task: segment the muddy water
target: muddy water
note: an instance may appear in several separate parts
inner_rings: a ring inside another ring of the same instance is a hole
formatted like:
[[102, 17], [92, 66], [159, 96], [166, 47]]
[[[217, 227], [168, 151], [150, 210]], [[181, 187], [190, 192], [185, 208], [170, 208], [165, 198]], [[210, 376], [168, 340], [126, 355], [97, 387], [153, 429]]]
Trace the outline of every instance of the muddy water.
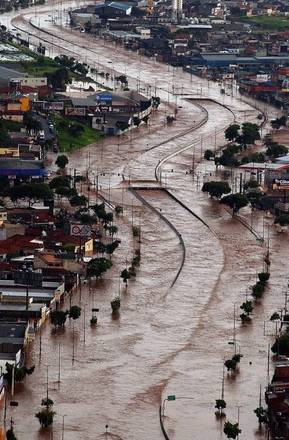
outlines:
[[[128, 208], [120, 233], [125, 239], [115, 258], [118, 263], [114, 271], [106, 276], [102, 284], [93, 287], [91, 293], [84, 287], [82, 294], [82, 305], [86, 303], [87, 317], [93, 305], [100, 306], [100, 326], [92, 331], [87, 322], [85, 344], [82, 318], [75, 323], [76, 343], [76, 360], [72, 367], [72, 326], [69, 322], [63, 335], [52, 335], [48, 325], [43, 335], [43, 356], [34, 376], [28, 379], [20, 399], [22, 404], [14, 413], [20, 438], [29, 439], [46, 438], [39, 435], [37, 422], [33, 414], [45, 392], [46, 363], [50, 363], [49, 376], [50, 392], [60, 416], [65, 414], [66, 439], [104, 438], [104, 426], [107, 422], [113, 438], [132, 439], [161, 439], [158, 416], [158, 406], [167, 393], [191, 398], [195, 400], [178, 400], [167, 405], [165, 423], [172, 439], [210, 439], [222, 438], [221, 425], [214, 417], [214, 400], [220, 396], [223, 357], [231, 356], [233, 349], [227, 343], [232, 337], [234, 301], [237, 309], [244, 300], [249, 286], [255, 282], [256, 271], [262, 270], [263, 248], [255, 241], [254, 237], [217, 204], [210, 201], [199, 190], [205, 173], [213, 172], [209, 164], [196, 170], [200, 173], [199, 185], [186, 173], [192, 166], [192, 149], [163, 164], [166, 185], [188, 206], [209, 224], [213, 232], [160, 191], [141, 191], [142, 195], [171, 221], [182, 235], [186, 248], [185, 264], [173, 289], [169, 287], [179, 268], [182, 255], [179, 239], [158, 216], [145, 209], [141, 215], [143, 260], [137, 279], [129, 283], [128, 292], [123, 292], [120, 319], [111, 320], [109, 302], [118, 291], [118, 272], [131, 257], [133, 247], [129, 222], [131, 215]], [[132, 140], [124, 138], [120, 150], [116, 142], [104, 143], [102, 150], [83, 150], [74, 154], [70, 164], [82, 170], [87, 168], [87, 160], [92, 173], [106, 166], [111, 175], [111, 186], [120, 184], [124, 172], [126, 179], [140, 181], [154, 178], [155, 168], [161, 158], [194, 141], [196, 157], [200, 156], [202, 149], [223, 143], [223, 138], [219, 131], [232, 121], [234, 114], [218, 105], [208, 101], [202, 103], [209, 113], [209, 121], [194, 133], [190, 133], [144, 153], [149, 148], [192, 126], [203, 114], [192, 103], [179, 99], [178, 123], [170, 127], [161, 127], [167, 109], [163, 107], [154, 124], [156, 130], [151, 133], [145, 127], [132, 136]], [[252, 411], [258, 404], [259, 384], [264, 385], [266, 378], [266, 356], [268, 337], [263, 336], [263, 322], [282, 302], [282, 290], [284, 282], [278, 256], [286, 257], [286, 244], [272, 230], [273, 261], [272, 268], [276, 267], [263, 301], [255, 309], [251, 326], [242, 327], [237, 323], [237, 337], [244, 355], [239, 373], [235, 379], [226, 376], [225, 397], [228, 403], [227, 416], [234, 422], [237, 418], [237, 405], [240, 409], [241, 438], [254, 439], [257, 425]], [[93, 41], [85, 36], [90, 48], [98, 53], [85, 52], [82, 57], [106, 65], [108, 58], [113, 59], [115, 70], [127, 73], [133, 85], [141, 71], [141, 81], [155, 85], [160, 96], [174, 101], [172, 84], [180, 84], [180, 92], [219, 99], [230, 106], [238, 121], [251, 120], [255, 117], [251, 107], [234, 96], [220, 96], [217, 84], [210, 86], [203, 80], [175, 71], [133, 54], [124, 63], [122, 49], [116, 50]], [[57, 385], [57, 343], [62, 340], [62, 380], [59, 391]], [[61, 420], [59, 416], [53, 430], [53, 438], [61, 439]], [[111, 199], [120, 201], [123, 191], [111, 190]], [[68, 36], [72, 45], [79, 42], [79, 35], [73, 33]], [[107, 195], [108, 179], [102, 176], [102, 186]], [[126, 206], [131, 205], [131, 196], [125, 195]], [[37, 360], [38, 346], [36, 341], [33, 357]], [[256, 227], [261, 228], [262, 219], [256, 219]], [[66, 46], [77, 53], [77, 47]], [[46, 26], [53, 30], [52, 24]]]

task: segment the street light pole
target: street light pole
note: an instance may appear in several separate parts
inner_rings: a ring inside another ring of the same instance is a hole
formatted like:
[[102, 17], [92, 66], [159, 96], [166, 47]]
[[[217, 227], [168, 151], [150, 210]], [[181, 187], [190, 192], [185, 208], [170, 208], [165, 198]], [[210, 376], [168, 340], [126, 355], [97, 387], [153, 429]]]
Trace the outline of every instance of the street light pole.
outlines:
[[61, 416], [63, 417], [62, 424], [62, 435], [61, 439], [64, 440], [65, 426], [65, 421], [64, 423], [65, 415]]

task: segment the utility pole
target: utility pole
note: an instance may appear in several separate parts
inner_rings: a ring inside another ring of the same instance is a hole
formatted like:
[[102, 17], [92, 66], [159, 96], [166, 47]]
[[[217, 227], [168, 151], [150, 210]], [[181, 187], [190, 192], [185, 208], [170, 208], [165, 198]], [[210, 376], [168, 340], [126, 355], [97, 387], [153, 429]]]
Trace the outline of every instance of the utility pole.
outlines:
[[15, 364], [13, 364], [12, 369], [12, 376], [11, 391], [11, 395], [13, 398], [14, 393], [15, 383]]
[[85, 327], [86, 315], [86, 309], [84, 304], [84, 310], [83, 317], [84, 315], [83, 324], [84, 340], [84, 344], [86, 340], [86, 331]]
[[224, 400], [224, 391], [225, 375], [224, 363], [223, 361], [223, 365], [222, 380], [222, 386], [221, 395], [221, 399]]
[[267, 360], [267, 381], [269, 387], [270, 379], [270, 344], [268, 344]]
[[58, 351], [58, 382], [60, 385], [61, 379], [61, 345], [59, 342]]
[[235, 304], [234, 302], [234, 307], [233, 324], [233, 335], [234, 349], [234, 353], [236, 356], [236, 309]]
[[73, 338], [72, 354], [72, 365], [74, 364], [75, 358], [75, 339], [74, 324], [74, 319], [73, 322], [73, 336], [72, 340]]
[[40, 324], [39, 331], [39, 359], [41, 358], [42, 350], [42, 328]]
[[61, 439], [64, 440], [65, 427], [64, 423], [65, 415], [61, 416], [63, 417], [62, 424], [62, 435]]

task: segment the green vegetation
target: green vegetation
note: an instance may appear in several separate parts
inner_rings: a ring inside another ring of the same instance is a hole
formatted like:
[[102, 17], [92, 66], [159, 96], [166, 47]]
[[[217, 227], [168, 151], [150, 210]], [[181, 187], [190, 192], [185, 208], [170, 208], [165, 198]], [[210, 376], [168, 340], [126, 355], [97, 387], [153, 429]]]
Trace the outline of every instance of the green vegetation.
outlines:
[[252, 301], [248, 300], [246, 300], [240, 307], [243, 311], [244, 312], [240, 314], [240, 317], [242, 321], [242, 323], [250, 322], [251, 318], [250, 319], [250, 314], [251, 314], [253, 310], [253, 306]]
[[223, 410], [224, 409], [225, 409], [227, 405], [226, 404], [225, 400], [223, 399], [217, 399], [215, 404], [215, 408], [219, 411], [215, 414], [220, 416], [224, 415]]
[[[25, 71], [27, 73], [37, 77], [42, 76], [46, 76], [47, 73], [54, 73], [58, 68], [59, 70], [59, 65], [53, 60], [49, 58], [41, 56], [38, 56], [37, 58], [32, 61], [22, 61], [20, 64], [21, 69]], [[29, 55], [31, 55], [29, 50]], [[22, 46], [21, 49], [22, 51]]]
[[120, 276], [123, 280], [123, 281], [126, 285], [127, 287], [127, 283], [128, 281], [131, 277], [131, 275], [127, 269], [125, 269], [121, 272]]
[[268, 281], [270, 277], [270, 273], [268, 272], [259, 272], [258, 275], [259, 281], [256, 282], [252, 287], [252, 296], [255, 298], [253, 299], [257, 299], [261, 298], [264, 292]]
[[235, 193], [237, 194], [231, 194], [227, 196], [224, 196], [220, 201], [220, 203], [224, 204], [231, 208], [232, 209], [232, 213], [233, 215], [237, 213], [240, 209], [248, 205], [248, 201], [247, 197], [240, 193]]
[[17, 202], [20, 200], [26, 201], [30, 207], [31, 206], [40, 200], [49, 200], [53, 199], [53, 192], [47, 184], [43, 183], [36, 183], [32, 182], [32, 183], [23, 184], [14, 186], [9, 191], [9, 196], [13, 202]]
[[274, 343], [271, 348], [272, 352], [277, 354], [279, 355], [283, 355], [288, 356], [289, 354], [289, 336], [288, 332], [286, 332], [279, 337], [277, 337]]
[[81, 123], [73, 121], [58, 115], [54, 115], [53, 119], [56, 129], [59, 141], [60, 151], [65, 152], [69, 152], [77, 148], [80, 148], [96, 142], [103, 137], [103, 134]]
[[50, 398], [44, 398], [46, 399], [42, 399], [41, 406], [42, 406], [46, 407], [40, 411], [36, 414], [35, 415], [36, 419], [37, 417], [42, 428], [46, 428], [51, 425], [53, 424], [53, 419], [56, 414], [57, 413], [52, 410], [54, 403]]
[[277, 217], [276, 218], [274, 222], [275, 224], [279, 224], [281, 226], [285, 226], [289, 225], [289, 215], [287, 214], [281, 214]]
[[236, 439], [239, 435], [241, 432], [241, 430], [239, 428], [239, 424], [237, 423], [234, 424], [228, 421], [224, 423], [224, 433], [227, 437], [229, 439]]
[[202, 190], [203, 192], [207, 192], [209, 193], [211, 197], [221, 198], [223, 194], [227, 194], [231, 192], [231, 189], [228, 183], [229, 182], [221, 181], [211, 181], [209, 182], [205, 182], [203, 185]]
[[121, 303], [120, 299], [119, 297], [115, 297], [111, 302], [111, 304], [112, 312], [114, 313], [118, 311], [120, 307]]
[[267, 30], [269, 29], [271, 30], [275, 30], [279, 31], [288, 29], [289, 23], [289, 19], [285, 17], [269, 16], [255, 16], [251, 17], [243, 17], [242, 20], [248, 22], [248, 23], [256, 25]]
[[14, 365], [7, 362], [5, 365], [6, 369], [6, 373], [4, 373], [4, 379], [9, 383], [7, 384], [11, 384], [13, 375], [13, 369], [14, 371], [14, 381], [17, 382], [21, 382], [25, 379], [26, 375], [30, 375], [34, 372], [35, 366], [33, 366], [30, 368], [26, 368], [25, 366], [21, 367], [14, 366]]
[[81, 315], [81, 308], [78, 306], [74, 305], [70, 307], [69, 314], [69, 318], [72, 318], [74, 320], [78, 319]]
[[287, 155], [288, 152], [288, 148], [285, 146], [274, 142], [267, 146], [266, 155], [272, 158], [275, 158], [283, 156], [283, 155]]

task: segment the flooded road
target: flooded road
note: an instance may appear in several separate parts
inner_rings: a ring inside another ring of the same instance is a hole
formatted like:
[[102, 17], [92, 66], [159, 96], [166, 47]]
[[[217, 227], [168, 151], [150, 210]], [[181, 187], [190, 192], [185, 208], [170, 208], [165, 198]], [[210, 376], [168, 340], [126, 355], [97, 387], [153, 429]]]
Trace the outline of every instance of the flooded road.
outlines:
[[[110, 439], [159, 440], [163, 438], [160, 428], [158, 410], [163, 399], [170, 394], [190, 398], [167, 403], [164, 422], [171, 440], [215, 440], [223, 437], [221, 422], [215, 419], [214, 400], [220, 398], [223, 359], [233, 355], [233, 347], [227, 344], [233, 337], [233, 313], [234, 303], [239, 316], [239, 307], [249, 293], [249, 286], [255, 283], [256, 273], [263, 270], [264, 248], [256, 240], [252, 233], [220, 206], [200, 191], [203, 181], [215, 174], [214, 166], [209, 162], [199, 164], [203, 151], [208, 148], [217, 150], [224, 142], [223, 131], [232, 122], [256, 121], [258, 111], [265, 111], [270, 120], [274, 114], [274, 109], [240, 97], [234, 90], [233, 95], [220, 95], [218, 85], [131, 53], [127, 56], [123, 49], [83, 35], [77, 33], [62, 29], [61, 36], [65, 41], [58, 39], [59, 28], [47, 20], [47, 5], [38, 9], [37, 25], [54, 35], [35, 29], [28, 22], [34, 17], [31, 11], [12, 21], [38, 38], [43, 38], [53, 54], [61, 44], [61, 52], [78, 56], [80, 60], [126, 74], [131, 87], [136, 86], [150, 94], [154, 88], [163, 101], [148, 127], [144, 126], [118, 139], [109, 139], [71, 154], [69, 166], [81, 172], [88, 170], [91, 180], [99, 173], [102, 194], [115, 203], [125, 203], [124, 216], [118, 220], [122, 244], [114, 256], [115, 266], [102, 282], [90, 288], [83, 286], [81, 304], [86, 310], [86, 321], [82, 317], [75, 324], [76, 361], [72, 365], [72, 323], [68, 323], [63, 334], [52, 334], [48, 324], [43, 331], [43, 353], [39, 364], [39, 337], [33, 346], [31, 355], [37, 366], [36, 371], [16, 393], [21, 405], [16, 409], [10, 409], [16, 422], [16, 433], [24, 440], [47, 438], [61, 439], [62, 418], [65, 414], [65, 440], [105, 438], [105, 424], [109, 425]], [[241, 439], [265, 438], [257, 430], [257, 424], [253, 409], [258, 406], [259, 386], [265, 387], [267, 377], [267, 349], [270, 337], [263, 335], [264, 322], [283, 304], [283, 290], [286, 284], [280, 259], [286, 262], [286, 242], [269, 227], [272, 252], [272, 275], [264, 298], [255, 306], [252, 323], [244, 327], [237, 320], [237, 339], [244, 357], [241, 361], [240, 371], [234, 379], [226, 375], [225, 390], [228, 419], [235, 423], [240, 406]], [[112, 321], [109, 302], [119, 291], [118, 273], [133, 256], [133, 249], [139, 245], [132, 240], [131, 219], [140, 219], [142, 261], [136, 279], [130, 281], [127, 292], [123, 288], [120, 318]], [[40, 433], [34, 415], [45, 392], [46, 367], [49, 363], [49, 388], [58, 414], [52, 435]], [[95, 330], [89, 327], [90, 311], [93, 306], [100, 306], [99, 325]], [[165, 118], [177, 106], [177, 123], [170, 126], [164, 124]], [[263, 218], [258, 212], [254, 217], [254, 227], [262, 234]], [[148, 204], [141, 204], [140, 200], [127, 190], [127, 185], [138, 186], [137, 192]], [[57, 385], [59, 341], [61, 344], [61, 385]], [[170, 193], [160, 189], [149, 190], [150, 185], [158, 186], [156, 176]], [[250, 209], [243, 213], [250, 221]], [[79, 292], [74, 301], [80, 303]], [[188, 173], [193, 167], [195, 175]]]

